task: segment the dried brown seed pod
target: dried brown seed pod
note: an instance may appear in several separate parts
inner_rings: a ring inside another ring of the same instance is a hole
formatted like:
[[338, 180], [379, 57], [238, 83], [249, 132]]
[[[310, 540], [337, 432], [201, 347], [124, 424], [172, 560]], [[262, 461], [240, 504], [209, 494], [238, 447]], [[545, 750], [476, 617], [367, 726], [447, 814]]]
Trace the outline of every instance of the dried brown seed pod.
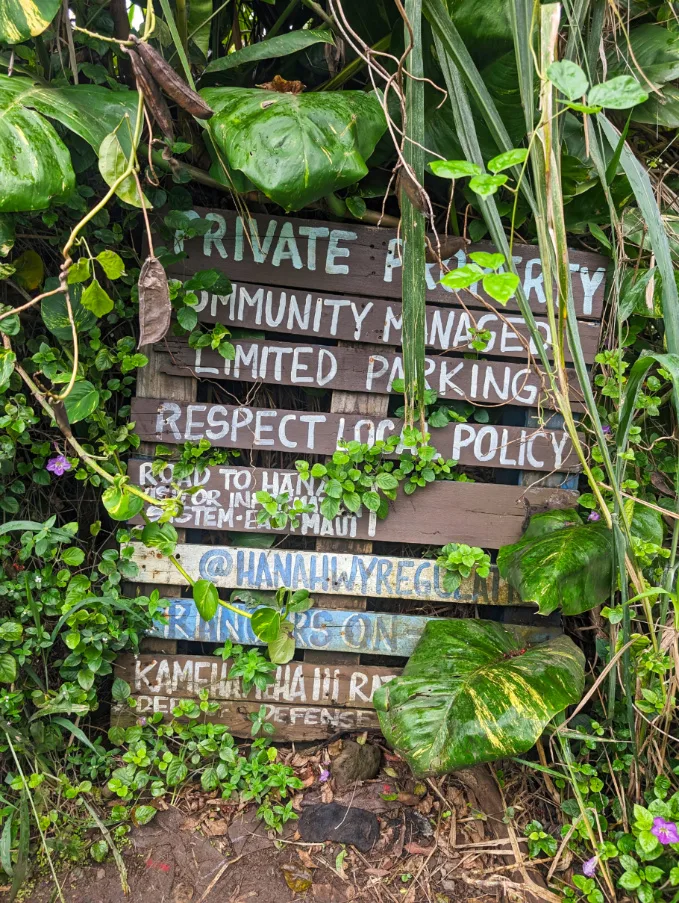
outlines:
[[174, 142], [174, 132], [171, 114], [168, 106], [157, 84], [142, 61], [138, 53], [131, 49], [127, 49], [138, 88], [142, 93], [150, 111], [165, 136], [170, 142]]
[[146, 67], [153, 76], [161, 89], [181, 107], [195, 117], [202, 119], [209, 119], [214, 112], [195, 91], [190, 88], [155, 49], [150, 44], [140, 41], [135, 36], [131, 36]]
[[172, 306], [169, 295], [169, 288], [166, 274], [163, 266], [157, 258], [149, 256], [142, 266], [138, 282], [139, 298], [139, 322], [140, 330], [139, 347], [161, 341], [165, 336], [170, 326]]

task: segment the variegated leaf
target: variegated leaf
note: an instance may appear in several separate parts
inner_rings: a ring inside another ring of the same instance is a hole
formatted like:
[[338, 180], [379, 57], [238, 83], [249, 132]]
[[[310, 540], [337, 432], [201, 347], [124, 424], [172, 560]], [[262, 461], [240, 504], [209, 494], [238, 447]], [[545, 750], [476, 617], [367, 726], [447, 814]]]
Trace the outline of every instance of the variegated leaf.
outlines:
[[421, 639], [402, 674], [376, 692], [374, 702], [385, 738], [406, 760], [416, 775], [441, 774], [472, 765], [523, 753], [531, 748], [554, 715], [580, 700], [584, 685], [584, 654], [568, 637], [564, 636], [524, 649], [510, 628], [496, 622], [468, 619], [434, 619], [427, 624]]
[[60, 0], [0, 0], [0, 41], [10, 44], [17, 44], [42, 33], [49, 25], [55, 16], [61, 4]]
[[612, 533], [603, 522], [583, 525], [579, 516], [572, 508], [533, 515], [525, 535], [518, 543], [500, 548], [497, 561], [500, 573], [519, 594], [524, 602], [536, 602], [540, 614], [547, 615], [560, 608], [567, 615], [574, 615], [589, 610], [605, 601], [610, 595], [612, 586], [613, 544]]
[[125, 91], [114, 92], [104, 87], [91, 85], [51, 88], [36, 84], [31, 79], [0, 75], [0, 213], [21, 212], [46, 208], [54, 198], [64, 196], [73, 189], [75, 178], [68, 150], [52, 125], [44, 116], [51, 117], [79, 135], [97, 151], [106, 135], [115, 128], [125, 114], [134, 116], [137, 103], [137, 92]]

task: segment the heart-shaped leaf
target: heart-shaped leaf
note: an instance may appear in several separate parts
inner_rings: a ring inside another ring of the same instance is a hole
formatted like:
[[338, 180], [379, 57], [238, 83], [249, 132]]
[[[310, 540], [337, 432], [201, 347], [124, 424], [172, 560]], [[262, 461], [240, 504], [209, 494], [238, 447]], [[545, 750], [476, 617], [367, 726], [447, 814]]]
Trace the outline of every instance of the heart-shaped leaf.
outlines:
[[589, 86], [588, 78], [580, 66], [569, 60], [563, 60], [552, 63], [547, 70], [547, 77], [571, 102], [584, 96]]
[[143, 507], [144, 502], [141, 498], [126, 491], [123, 485], [116, 484], [106, 489], [102, 495], [102, 500], [105, 507], [112, 519], [120, 521], [125, 521], [134, 517], [140, 513]]
[[406, 760], [416, 775], [441, 774], [465, 767], [523, 753], [531, 748], [554, 715], [580, 700], [584, 685], [584, 655], [566, 635], [526, 649], [510, 628], [495, 622], [470, 619], [434, 619], [428, 622], [419, 643], [400, 676], [378, 690], [373, 699], [385, 738]]
[[230, 87], [204, 89], [199, 93], [215, 112], [210, 125], [214, 141], [223, 154], [230, 169], [239, 171], [273, 201], [287, 210], [298, 210], [338, 189], [352, 185], [368, 173], [366, 162], [386, 128], [386, 120], [376, 95], [357, 91], [314, 92], [298, 94]]
[[[62, 292], [45, 298], [41, 301], [41, 314], [44, 324], [56, 338], [63, 342], [73, 342], [72, 329], [68, 314], [65, 296]], [[69, 295], [73, 317], [78, 335], [82, 336], [95, 326], [96, 320], [95, 315], [81, 304], [82, 284], [69, 285]], [[57, 278], [51, 277], [45, 281], [45, 290], [50, 291], [58, 286], [59, 282]]]
[[69, 423], [73, 424], [82, 420], [91, 415], [99, 407], [100, 396], [98, 391], [89, 380], [76, 380], [70, 393], [64, 400], [64, 404], [68, 418]]
[[194, 583], [193, 588], [193, 599], [200, 616], [204, 621], [210, 621], [215, 615], [219, 606], [219, 598], [217, 589], [209, 580], [201, 579]]
[[524, 536], [518, 543], [500, 548], [497, 561], [500, 573], [519, 594], [524, 602], [536, 602], [540, 614], [546, 615], [560, 608], [567, 615], [574, 615], [591, 609], [607, 600], [612, 591], [613, 537], [611, 531], [602, 523], [582, 524], [576, 512], [567, 508], [556, 517], [557, 512], [534, 515]]
[[251, 627], [256, 636], [265, 643], [270, 643], [276, 640], [280, 632], [282, 619], [279, 611], [269, 607], [262, 607], [253, 613], [251, 621]]
[[482, 174], [481, 168], [478, 164], [464, 160], [450, 160], [448, 161], [434, 161], [430, 163], [430, 169], [436, 175], [444, 178], [455, 179], [469, 177]]
[[587, 100], [590, 105], [596, 105], [611, 109], [627, 109], [648, 100], [648, 93], [632, 75], [621, 75], [594, 86], [589, 92]]

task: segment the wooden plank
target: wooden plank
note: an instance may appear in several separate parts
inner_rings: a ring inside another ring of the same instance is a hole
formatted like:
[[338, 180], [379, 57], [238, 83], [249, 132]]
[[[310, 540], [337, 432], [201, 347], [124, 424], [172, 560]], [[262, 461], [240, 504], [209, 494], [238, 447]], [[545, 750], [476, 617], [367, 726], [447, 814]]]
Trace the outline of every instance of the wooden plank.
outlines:
[[[202, 378], [225, 379], [382, 394], [391, 394], [394, 380], [403, 378], [402, 355], [389, 351], [371, 352], [362, 347], [338, 347], [240, 339], [235, 343], [235, 360], [226, 360], [216, 351], [190, 347], [185, 339], [168, 339], [164, 346], [160, 346], [162, 372]], [[524, 406], [554, 406], [544, 389], [542, 374], [533, 367], [501, 361], [477, 360], [443, 356], [426, 356], [425, 361], [426, 385], [436, 391], [439, 397], [481, 404], [512, 404]], [[580, 409], [576, 375], [571, 371], [571, 396], [574, 400], [573, 408]]]
[[123, 655], [116, 660], [114, 673], [130, 684], [135, 694], [159, 695], [177, 698], [197, 698], [200, 691], [207, 689], [210, 700], [244, 701], [367, 708], [371, 705], [374, 692], [400, 673], [401, 668], [367, 667], [356, 668], [338, 665], [321, 666], [294, 661], [277, 667], [273, 682], [263, 691], [253, 687], [246, 695], [243, 691], [241, 678], [228, 679], [228, 674], [233, 664], [231, 660], [224, 661], [218, 656], [175, 655], [171, 656], [149, 655]]
[[[187, 404], [159, 399], [136, 399], [132, 400], [131, 418], [135, 423], [135, 431], [144, 441], [174, 444], [206, 438], [216, 447], [277, 450], [305, 454], [333, 454], [339, 442], [355, 440], [369, 444], [401, 433], [403, 421], [394, 418], [365, 415], [281, 410], [222, 404]], [[534, 470], [549, 471], [579, 470], [580, 466], [566, 432], [534, 426], [524, 428], [499, 425], [451, 422], [444, 427], [431, 428], [431, 441], [442, 455], [469, 467], [522, 468], [529, 463]]]
[[[138, 398], [151, 397], [171, 398], [180, 403], [190, 403], [196, 401], [198, 380], [194, 379], [186, 379], [176, 375], [162, 373], [158, 365], [158, 355], [151, 344], [141, 348], [149, 360], [147, 366], [139, 370], [137, 375], [136, 390]], [[156, 639], [147, 639], [143, 641], [145, 650], [170, 653], [176, 652], [176, 644], [169, 641], [164, 642]], [[168, 585], [159, 587], [141, 587], [141, 593], [148, 594], [153, 588], [158, 588], [164, 598], [179, 594], [179, 586], [171, 581]], [[153, 446], [142, 443], [139, 450], [142, 455], [153, 455], [154, 451]], [[180, 541], [185, 540], [185, 532], [179, 529], [178, 534]]]
[[[247, 224], [233, 211], [198, 208], [188, 214], [203, 217], [213, 223], [211, 231], [203, 237], [184, 242], [181, 236], [175, 242], [175, 251], [186, 250], [186, 259], [169, 266], [171, 272], [183, 276], [214, 267], [236, 282], [259, 283], [315, 290], [322, 284], [323, 291], [392, 298], [401, 299], [401, 239], [391, 230], [348, 223], [336, 223], [259, 214], [251, 215]], [[575, 309], [578, 318], [601, 319], [607, 258], [588, 252], [570, 250], [569, 254]], [[513, 259], [532, 309], [536, 313], [544, 313], [546, 305], [540, 256], [538, 247], [514, 244]], [[490, 243], [484, 241], [470, 247], [462, 238], [448, 238], [440, 252], [447, 270], [466, 265], [470, 251], [496, 251]], [[450, 300], [454, 293], [439, 284], [442, 273], [437, 264], [429, 263], [426, 267], [427, 300], [438, 302]], [[460, 300], [469, 308], [482, 308], [484, 296], [480, 285], [459, 293]], [[506, 307], [513, 312], [519, 308], [513, 299]]]
[[[252, 721], [247, 716], [258, 712], [261, 705], [266, 705], [266, 717], [274, 726], [274, 733], [268, 736], [277, 741], [304, 741], [330, 738], [341, 732], [372, 730], [379, 730], [379, 723], [375, 709], [357, 709], [334, 707], [245, 702], [220, 701], [218, 711], [201, 715], [207, 722], [226, 724], [233, 736], [251, 738]], [[137, 723], [138, 718], [159, 712], [165, 716], [163, 720], [170, 720], [172, 710], [179, 700], [166, 696], [142, 694], [133, 697], [136, 703], [136, 708], [116, 707], [112, 712], [112, 724], [127, 726]]]
[[[306, 612], [297, 613], [290, 616], [295, 626], [293, 634], [298, 649], [320, 653], [346, 653], [410, 657], [429, 618], [420, 616], [368, 611], [330, 609], [313, 607]], [[166, 613], [167, 623], [156, 622], [152, 636], [171, 639], [207, 643], [223, 643], [229, 640], [247, 646], [265, 645], [253, 634], [249, 620], [220, 606], [215, 617], [208, 622], [199, 617], [192, 599], [171, 599]], [[522, 642], [535, 644], [544, 641], [562, 632], [559, 628], [540, 623], [529, 626], [511, 626]], [[477, 604], [497, 604], [496, 600], [480, 592], [469, 598], [454, 601], [467, 601]]]
[[[459, 588], [451, 594], [442, 588], [443, 573], [434, 559], [401, 558], [374, 554], [349, 554], [344, 547], [341, 552], [280, 549], [260, 549], [198, 544], [178, 544], [176, 555], [185, 571], [195, 580], [206, 579], [221, 589], [246, 589], [275, 590], [283, 586], [292, 590], [307, 589], [315, 598], [318, 593], [331, 595], [455, 603], [506, 605], [522, 605], [521, 599], [499, 575], [495, 567], [486, 579], [475, 575], [463, 579]], [[139, 569], [136, 581], [165, 584], [178, 579], [178, 573], [167, 557], [157, 550], [149, 548], [140, 543], [132, 543], [134, 561]]]
[[[218, 295], [208, 291], [198, 292], [198, 303], [195, 307], [200, 323], [221, 323], [233, 327], [264, 330], [314, 339], [319, 337], [400, 347], [402, 342], [402, 307], [401, 302], [387, 299], [348, 296], [341, 298], [322, 294], [322, 288], [305, 294], [286, 288], [259, 284], [234, 283], [230, 295]], [[527, 352], [538, 355], [522, 316], [501, 311], [472, 311], [465, 309], [453, 294], [450, 299], [451, 307], [427, 304], [425, 334], [427, 347], [441, 351], [473, 352], [471, 329], [487, 330], [491, 337], [481, 355], [486, 356], [527, 358]], [[578, 326], [585, 359], [591, 364], [597, 351], [600, 328], [598, 321], [580, 320]], [[551, 356], [551, 332], [547, 318], [539, 317], [536, 322]]]
[[[303, 480], [297, 472], [264, 468], [214, 467], [178, 483], [183, 488], [197, 487], [196, 493], [185, 497], [184, 512], [172, 522], [181, 527], [287, 533], [347, 539], [366, 539], [440, 546], [448, 542], [457, 541], [488, 548], [499, 548], [520, 538], [525, 517], [532, 507], [566, 507], [574, 505], [578, 494], [561, 490], [460, 482], [435, 482], [409, 496], [400, 495], [385, 520], [379, 520], [369, 512], [361, 512], [357, 515], [342, 515], [329, 522], [319, 514], [316, 494], [323, 480]], [[300, 515], [300, 527], [277, 530], [256, 522], [259, 507], [254, 493], [264, 489], [275, 495], [288, 491], [291, 498], [300, 498], [317, 507], [313, 513]], [[144, 488], [150, 495], [160, 499], [175, 495], [171, 486], [173, 466], [169, 464], [157, 477], [152, 474], [152, 462], [131, 459], [128, 470], [132, 482]], [[148, 505], [146, 513], [152, 520], [159, 516], [161, 510]], [[142, 522], [141, 514], [134, 522]]]

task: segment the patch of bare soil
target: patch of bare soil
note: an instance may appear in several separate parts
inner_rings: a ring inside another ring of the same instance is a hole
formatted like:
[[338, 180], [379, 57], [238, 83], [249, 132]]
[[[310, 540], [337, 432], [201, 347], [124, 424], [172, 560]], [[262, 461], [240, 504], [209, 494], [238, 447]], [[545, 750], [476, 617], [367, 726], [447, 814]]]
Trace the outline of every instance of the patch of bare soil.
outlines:
[[[281, 749], [281, 757], [293, 765], [306, 786], [294, 799], [295, 811], [304, 818], [289, 823], [280, 837], [268, 831], [255, 815], [255, 806], [239, 807], [197, 789], [186, 789], [176, 807], [164, 808], [148, 826], [133, 829], [123, 856], [130, 892], [123, 894], [119, 869], [111, 858], [104, 864], [77, 863], [59, 876], [66, 903], [289, 903], [303, 899], [320, 903], [350, 903], [356, 901], [415, 903], [458, 903], [503, 900], [555, 903], [558, 898], [547, 890], [540, 875], [524, 862], [525, 845], [505, 815], [505, 802], [490, 769], [482, 766], [442, 780], [418, 782], [399, 758], [382, 749], [382, 768], [374, 779], [346, 784], [346, 775], [321, 782], [322, 768], [333, 774], [333, 762], [342, 753], [342, 740], [312, 754]], [[23, 898], [34, 903], [50, 903], [57, 899], [53, 882], [45, 877]], [[378, 841], [364, 853], [349, 841], [348, 824], [357, 829], [356, 843], [365, 849], [366, 837]], [[329, 830], [332, 837], [339, 831], [346, 843], [308, 841]]]

